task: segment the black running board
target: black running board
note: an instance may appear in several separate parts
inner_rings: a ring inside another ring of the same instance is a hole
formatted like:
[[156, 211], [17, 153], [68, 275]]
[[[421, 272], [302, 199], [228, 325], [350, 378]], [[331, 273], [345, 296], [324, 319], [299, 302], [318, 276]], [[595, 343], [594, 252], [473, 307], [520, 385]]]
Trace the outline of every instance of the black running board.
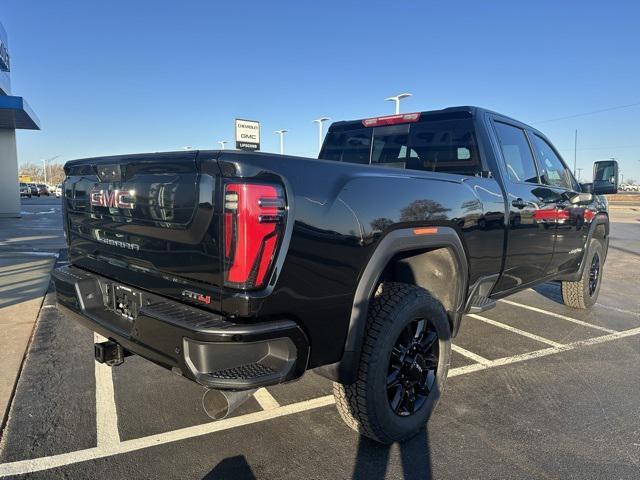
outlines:
[[491, 309], [496, 306], [496, 301], [490, 298], [482, 296], [477, 296], [473, 298], [468, 310], [468, 313], [480, 313]]

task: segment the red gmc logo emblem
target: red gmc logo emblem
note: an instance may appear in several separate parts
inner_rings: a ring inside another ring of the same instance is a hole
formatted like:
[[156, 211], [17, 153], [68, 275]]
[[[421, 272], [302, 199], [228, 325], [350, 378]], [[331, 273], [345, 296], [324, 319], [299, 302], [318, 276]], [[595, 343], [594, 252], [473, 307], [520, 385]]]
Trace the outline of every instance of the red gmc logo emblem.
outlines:
[[113, 191], [100, 189], [102, 190], [92, 190], [90, 193], [90, 202], [92, 206], [128, 209], [133, 209], [135, 205], [134, 201], [135, 193], [133, 190], [126, 191], [114, 190]]

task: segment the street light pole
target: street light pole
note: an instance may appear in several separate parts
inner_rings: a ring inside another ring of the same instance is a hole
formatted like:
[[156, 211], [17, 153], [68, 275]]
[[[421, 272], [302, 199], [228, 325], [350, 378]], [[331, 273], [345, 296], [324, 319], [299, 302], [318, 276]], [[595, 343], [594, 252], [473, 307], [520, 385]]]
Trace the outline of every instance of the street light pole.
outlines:
[[576, 128], [575, 132], [574, 143], [574, 159], [573, 172], [574, 176], [576, 175], [577, 159], [577, 140], [578, 132]]
[[283, 155], [284, 155], [284, 134], [288, 132], [289, 131], [285, 129], [281, 129], [274, 132], [275, 134], [279, 134], [280, 136], [280, 154]]
[[412, 96], [412, 94], [410, 93], [401, 93], [401, 94], [394, 96], [386, 98], [385, 101], [394, 101], [395, 103], [395, 114], [399, 114], [400, 112], [400, 101], [405, 98]]
[[224, 140], [219, 141], [217, 142], [221, 145], [221, 149], [223, 150], [225, 149], [225, 145], [230, 142]]
[[323, 122], [329, 120], [329, 117], [319, 117], [319, 118], [312, 121], [318, 124], [318, 151], [319, 153], [322, 147], [323, 133]]
[[44, 166], [44, 184], [48, 183], [47, 182], [47, 163], [48, 161], [52, 161], [60, 157], [60, 155], [56, 155], [47, 159], [42, 159]]

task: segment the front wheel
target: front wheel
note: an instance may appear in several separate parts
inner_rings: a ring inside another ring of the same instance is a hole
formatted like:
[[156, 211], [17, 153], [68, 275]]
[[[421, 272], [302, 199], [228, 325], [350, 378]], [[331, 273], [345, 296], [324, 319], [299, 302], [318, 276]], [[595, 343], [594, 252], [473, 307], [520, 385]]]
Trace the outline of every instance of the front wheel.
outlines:
[[360, 433], [381, 443], [388, 444], [410, 438], [424, 427], [436, 404], [444, 387], [450, 362], [451, 336], [448, 318], [442, 304], [430, 295], [428, 291], [413, 285], [391, 282], [382, 284], [368, 312], [366, 335], [362, 350], [356, 383], [349, 385], [334, 383], [334, 395], [338, 410], [345, 423]]
[[604, 251], [601, 243], [597, 239], [592, 239], [589, 244], [589, 248], [586, 254], [584, 268], [580, 280], [576, 282], [565, 281], [561, 282], [561, 287], [563, 302], [570, 307], [580, 309], [586, 309], [590, 308], [596, 303], [601, 285], [604, 261]]

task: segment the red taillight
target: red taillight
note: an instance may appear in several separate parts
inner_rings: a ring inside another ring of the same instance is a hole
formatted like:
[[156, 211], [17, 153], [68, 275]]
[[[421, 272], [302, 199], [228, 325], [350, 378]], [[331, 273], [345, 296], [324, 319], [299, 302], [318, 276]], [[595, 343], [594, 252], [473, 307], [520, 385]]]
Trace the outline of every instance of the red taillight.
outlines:
[[391, 125], [403, 123], [409, 123], [418, 121], [420, 117], [420, 112], [414, 113], [400, 114], [378, 117], [371, 118], [362, 120], [363, 125], [366, 127], [370, 127], [387, 125]]
[[282, 188], [278, 186], [249, 183], [226, 184], [224, 199], [224, 241], [225, 263], [225, 284], [234, 288], [249, 289], [262, 287], [268, 279], [267, 275], [273, 262], [284, 226], [286, 204]]
[[583, 214], [585, 222], [590, 222], [595, 217], [596, 213], [596, 212], [590, 209], [586, 208], [585, 209]]

